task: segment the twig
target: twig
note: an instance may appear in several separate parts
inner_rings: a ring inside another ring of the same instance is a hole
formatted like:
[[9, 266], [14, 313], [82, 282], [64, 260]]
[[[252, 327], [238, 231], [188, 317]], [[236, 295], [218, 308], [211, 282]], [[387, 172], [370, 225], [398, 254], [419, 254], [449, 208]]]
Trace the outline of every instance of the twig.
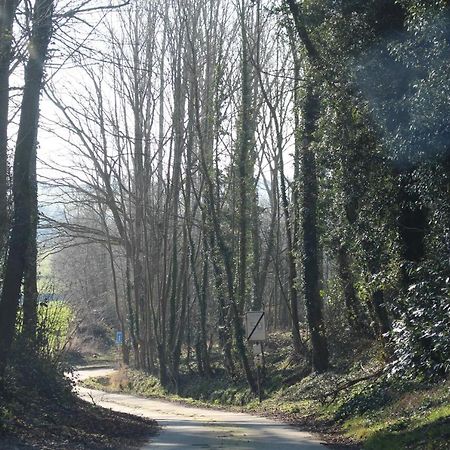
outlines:
[[88, 393], [89, 397], [90, 397], [92, 402], [94, 406], [98, 406], [97, 405], [91, 393], [89, 391]]

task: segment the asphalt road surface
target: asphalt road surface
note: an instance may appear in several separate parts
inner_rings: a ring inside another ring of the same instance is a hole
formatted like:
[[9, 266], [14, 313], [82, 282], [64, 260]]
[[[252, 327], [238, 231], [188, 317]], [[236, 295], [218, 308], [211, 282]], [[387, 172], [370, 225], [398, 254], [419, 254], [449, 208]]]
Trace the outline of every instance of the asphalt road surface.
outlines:
[[[299, 431], [288, 425], [261, 417], [247, 414], [192, 407], [168, 401], [141, 398], [136, 396], [124, 394], [115, 394], [78, 387], [79, 395], [87, 401], [93, 401], [98, 405], [118, 411], [139, 415], [155, 419], [162, 428], [160, 434], [156, 436], [146, 445], [141, 449], [154, 450], [223, 449], [246, 450], [256, 449], [261, 450], [325, 450], [324, 446], [309, 433]], [[78, 371], [78, 380], [93, 376], [101, 376], [110, 373], [113, 369], [87, 369]]]

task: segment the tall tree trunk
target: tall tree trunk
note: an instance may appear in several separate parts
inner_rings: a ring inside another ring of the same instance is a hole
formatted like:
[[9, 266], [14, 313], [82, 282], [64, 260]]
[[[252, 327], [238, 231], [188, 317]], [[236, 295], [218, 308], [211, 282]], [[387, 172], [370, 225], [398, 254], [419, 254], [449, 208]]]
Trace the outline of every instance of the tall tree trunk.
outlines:
[[[172, 361], [171, 371], [175, 386], [176, 392], [178, 392], [179, 376], [179, 370], [181, 355], [181, 349], [185, 333], [185, 326], [189, 296], [189, 264], [191, 260], [189, 258], [189, 237], [192, 233], [193, 217], [193, 213], [191, 205], [191, 193], [192, 185], [191, 180], [186, 179], [184, 193], [184, 215], [182, 247], [177, 249], [177, 253], [181, 251], [180, 283], [177, 289], [180, 299], [179, 312], [179, 316], [173, 348], [171, 349]], [[193, 167], [193, 163], [192, 159], [194, 151], [195, 113], [195, 106], [194, 102], [189, 102], [188, 113], [186, 152], [186, 173], [192, 173]], [[189, 87], [193, 88], [192, 78], [189, 79]], [[179, 178], [182, 176], [180, 169]]]
[[36, 142], [38, 129], [40, 96], [44, 73], [44, 65], [52, 32], [54, 0], [36, 0], [33, 18], [33, 28], [29, 46], [30, 54], [25, 70], [25, 81], [21, 109], [21, 113], [14, 160], [13, 181], [14, 213], [10, 244], [0, 305], [0, 381], [3, 377], [13, 339], [21, 285], [26, 265], [26, 257], [29, 237], [32, 232], [33, 197], [33, 184], [32, 169], [36, 156]]
[[36, 158], [32, 162], [30, 171], [31, 181], [32, 204], [31, 221], [31, 232], [28, 238], [28, 246], [25, 271], [24, 275], [23, 298], [23, 334], [28, 344], [32, 347], [36, 339], [37, 321], [38, 320], [37, 313], [38, 296], [37, 277], [37, 233], [38, 219], [37, 188], [36, 165]]
[[246, 25], [246, 1], [242, 0], [240, 13], [242, 45], [241, 77], [242, 89], [241, 96], [238, 158], [238, 179], [239, 201], [238, 215], [239, 219], [239, 261], [236, 267], [237, 271], [237, 292], [236, 301], [232, 302], [231, 307], [236, 348], [246, 375], [248, 383], [253, 392], [257, 391], [255, 381], [250, 367], [244, 342], [244, 332], [241, 318], [245, 307], [249, 307], [248, 296], [248, 244], [249, 208], [250, 181], [253, 177], [250, 154], [254, 139], [253, 133], [254, 127], [252, 110], [253, 106], [252, 95], [252, 85], [251, 68]]
[[[190, 263], [194, 286], [198, 302], [198, 314], [199, 312], [198, 327], [199, 327], [197, 341], [195, 345], [197, 361], [200, 374], [208, 376], [211, 375], [211, 370], [207, 345], [207, 341], [208, 337], [207, 332], [207, 297], [209, 274], [209, 260], [207, 250], [207, 243], [206, 234], [203, 235], [203, 244], [201, 250], [202, 259], [201, 270], [201, 278], [197, 272], [195, 261], [195, 248], [192, 233], [192, 224], [188, 228]], [[203, 214], [203, 229], [205, 229], [205, 219]]]
[[322, 310], [322, 300], [320, 294], [320, 275], [319, 266], [320, 262], [317, 223], [317, 212], [318, 190], [316, 161], [314, 151], [311, 147], [314, 137], [319, 110], [319, 100], [309, 81], [306, 87], [306, 96], [304, 102], [303, 115], [304, 125], [302, 159], [303, 199], [303, 218], [302, 222], [304, 251], [304, 284], [306, 308], [312, 346], [312, 361], [313, 369], [319, 373], [327, 370], [329, 365], [329, 356]]
[[143, 324], [144, 312], [144, 279], [142, 257], [142, 245], [144, 213], [144, 192], [143, 141], [143, 123], [144, 105], [143, 92], [144, 88], [140, 71], [140, 58], [139, 51], [141, 47], [140, 29], [137, 4], [135, 5], [133, 31], [133, 62], [132, 85], [133, 92], [132, 101], [132, 106], [134, 122], [133, 161], [134, 177], [134, 232], [131, 238], [133, 246], [133, 273], [136, 319], [136, 337], [139, 347], [139, 353], [136, 358], [137, 368], [145, 369], [145, 347], [143, 339], [145, 324]]
[[250, 154], [254, 140], [253, 131], [254, 127], [253, 120], [253, 108], [251, 66], [248, 44], [246, 21], [245, 17], [246, 13], [246, 9], [245, 0], [241, 1], [241, 28], [242, 48], [241, 53], [242, 57], [241, 66], [241, 96], [240, 117], [237, 161], [238, 165], [237, 169], [239, 204], [238, 210], [239, 224], [239, 262], [236, 266], [237, 274], [237, 299], [241, 315], [244, 308], [248, 306], [247, 298], [248, 272], [248, 233], [250, 213], [249, 200], [251, 179], [253, 174], [250, 165]]
[[102, 205], [99, 203], [100, 216], [106, 237], [106, 243], [110, 266], [113, 286], [114, 298], [115, 312], [120, 325], [123, 336], [123, 340], [121, 345], [122, 359], [123, 364], [127, 366], [129, 365], [129, 344], [127, 340], [127, 330], [123, 314], [120, 306], [118, 285], [115, 262], [114, 259], [114, 253], [112, 245], [111, 237], [106, 219], [106, 215]]
[[201, 353], [202, 364], [204, 373], [208, 376], [212, 374], [211, 366], [207, 344], [208, 337], [207, 328], [207, 298], [209, 274], [209, 264], [208, 257], [205, 245], [203, 247], [203, 259], [202, 276], [201, 291], [199, 297], [200, 332], [199, 346]]
[[[172, 180], [171, 199], [171, 222], [172, 226], [171, 245], [172, 252], [170, 285], [169, 312], [168, 347], [171, 363], [171, 370], [174, 370], [174, 363], [177, 357], [173, 352], [176, 346], [176, 338], [178, 334], [177, 325], [177, 312], [180, 295], [179, 285], [181, 272], [180, 268], [179, 253], [179, 219], [180, 195], [182, 184], [182, 174], [181, 167], [183, 155], [184, 143], [185, 96], [186, 94], [186, 87], [185, 83], [186, 75], [186, 64], [184, 64], [183, 45], [183, 35], [180, 31], [178, 52], [175, 63], [174, 100], [173, 125], [174, 131], [174, 150]], [[176, 374], [172, 373], [175, 378]]]
[[7, 200], [8, 189], [7, 170], [7, 153], [8, 131], [9, 93], [9, 74], [11, 58], [12, 32], [15, 11], [20, 0], [0, 0], [0, 268], [6, 253], [6, 248], [9, 226], [8, 201]]
[[[301, 64], [298, 52], [298, 47], [295, 42], [291, 28], [288, 26], [288, 31], [292, 56], [294, 64], [293, 70], [294, 78], [294, 120], [295, 128], [294, 143], [295, 147], [294, 152], [294, 181], [292, 191], [292, 211], [289, 219], [290, 227], [288, 239], [290, 243], [289, 270], [291, 288], [290, 286], [291, 296], [295, 296], [295, 306], [291, 299], [291, 309], [295, 314], [295, 322], [293, 323], [294, 343], [294, 348], [298, 354], [301, 349], [305, 354], [304, 346], [300, 336], [298, 306], [298, 274], [301, 273], [300, 260], [300, 242], [301, 238], [300, 234], [301, 220], [301, 197], [300, 180], [301, 176], [300, 167], [301, 154], [302, 150], [301, 121], [300, 117], [301, 113], [300, 109], [302, 94], [300, 90]], [[286, 202], [286, 195], [282, 193], [283, 203]]]
[[[311, 147], [319, 111], [319, 100], [311, 85], [312, 81], [307, 81], [303, 112], [304, 127], [303, 134], [302, 164], [303, 186], [302, 222], [304, 251], [304, 270], [305, 298], [309, 330], [311, 335], [313, 371], [322, 372], [327, 371], [329, 364], [329, 356], [322, 310], [322, 301], [320, 295], [320, 282], [318, 238], [317, 225], [317, 200], [318, 190], [315, 155]], [[324, 79], [328, 78], [328, 72], [313, 42], [305, 25], [302, 9], [297, 0], [286, 0], [293, 20], [296, 33], [305, 48], [309, 61]]]
[[158, 145], [157, 168], [157, 194], [159, 200], [162, 195], [163, 187], [163, 169], [164, 147], [164, 109], [165, 93], [164, 95], [165, 87], [165, 63], [167, 32], [169, 2], [165, 2], [164, 12], [163, 33], [161, 48], [161, 52], [159, 74], [159, 105], [158, 128], [159, 135], [158, 136]]

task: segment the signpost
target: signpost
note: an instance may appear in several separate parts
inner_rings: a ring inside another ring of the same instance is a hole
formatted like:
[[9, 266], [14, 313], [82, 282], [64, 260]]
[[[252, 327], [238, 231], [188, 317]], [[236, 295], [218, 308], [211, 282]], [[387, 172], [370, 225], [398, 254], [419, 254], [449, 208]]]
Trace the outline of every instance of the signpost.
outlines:
[[251, 311], [246, 313], [245, 322], [246, 333], [247, 341], [253, 343], [253, 348], [254, 360], [257, 371], [258, 395], [260, 403], [262, 401], [260, 371], [263, 364], [263, 353], [262, 342], [266, 340], [266, 332], [264, 311]]
[[116, 331], [115, 341], [117, 348], [117, 357], [116, 355], [117, 361], [117, 368], [120, 368], [120, 353], [121, 347], [123, 344], [123, 332], [121, 331]]
[[260, 343], [254, 343], [253, 346], [253, 353], [255, 357], [259, 355], [262, 355], [262, 344]]
[[260, 342], [266, 340], [265, 317], [264, 311], [254, 311], [246, 313], [246, 330], [247, 340], [250, 342]]

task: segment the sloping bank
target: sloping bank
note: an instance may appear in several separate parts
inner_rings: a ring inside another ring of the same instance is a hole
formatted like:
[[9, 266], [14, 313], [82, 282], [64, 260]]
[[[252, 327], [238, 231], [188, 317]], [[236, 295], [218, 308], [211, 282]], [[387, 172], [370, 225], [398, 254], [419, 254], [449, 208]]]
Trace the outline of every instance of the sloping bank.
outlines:
[[192, 372], [182, 375], [177, 395], [165, 391], [154, 376], [130, 369], [121, 369], [108, 376], [85, 380], [84, 385], [106, 391], [131, 393], [150, 398], [161, 398], [204, 406], [224, 408], [267, 415], [279, 418], [321, 435], [324, 440], [342, 448], [384, 449], [388, 450], [415, 449], [442, 450], [450, 448], [450, 381], [433, 384], [408, 384], [390, 381], [375, 367], [358, 368], [346, 375], [331, 373], [323, 375], [309, 375], [299, 380], [266, 375], [264, 383], [264, 399], [261, 404], [252, 396], [245, 385], [230, 382], [222, 371], [209, 378], [200, 377]]
[[114, 450], [137, 449], [159, 430], [155, 421], [98, 407], [80, 399], [73, 393], [71, 381], [65, 377], [63, 371], [45, 361], [30, 358], [8, 368], [4, 391], [0, 393], [0, 449], [15, 450], [37, 449], [44, 450]]

